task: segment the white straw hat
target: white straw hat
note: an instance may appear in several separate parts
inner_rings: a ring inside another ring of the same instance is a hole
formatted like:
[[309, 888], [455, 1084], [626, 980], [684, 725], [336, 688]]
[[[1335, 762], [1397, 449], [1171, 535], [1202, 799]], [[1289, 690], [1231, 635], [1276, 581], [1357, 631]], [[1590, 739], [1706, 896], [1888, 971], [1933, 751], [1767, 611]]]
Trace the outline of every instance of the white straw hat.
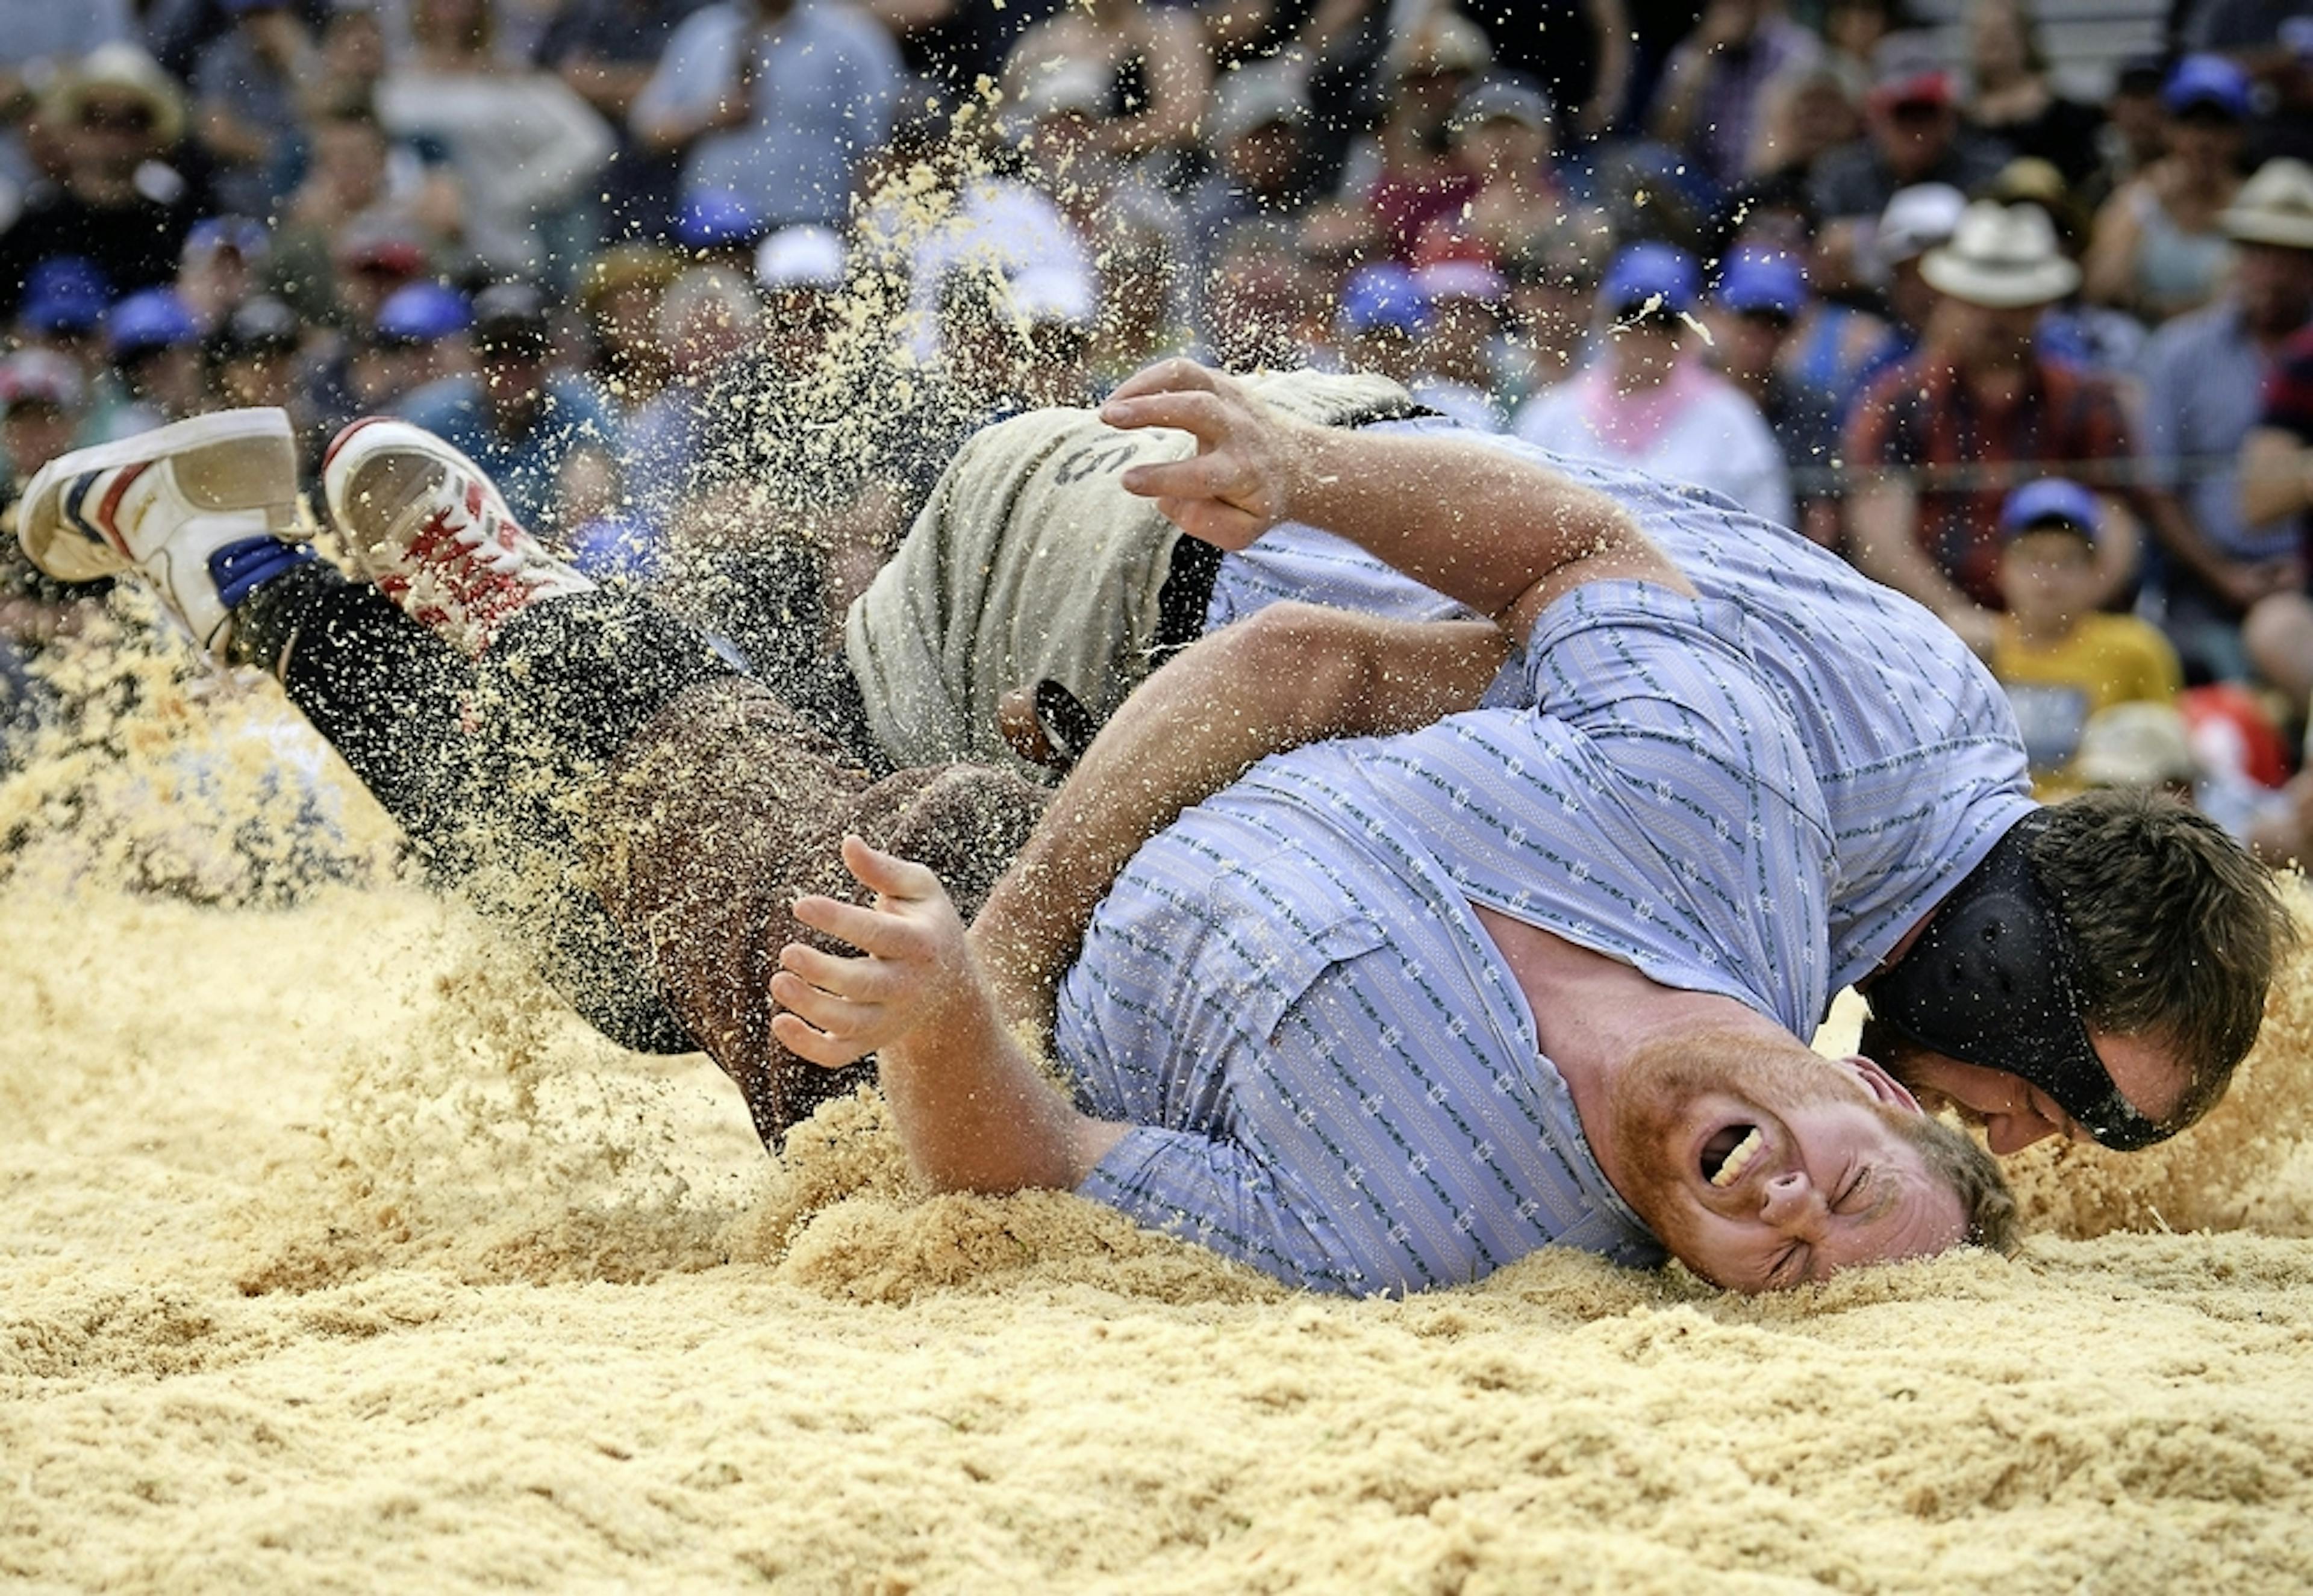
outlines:
[[2295, 158], [2281, 157], [2267, 161], [2238, 191], [2232, 204], [2219, 216], [2220, 224], [2227, 235], [2235, 241], [2313, 250], [2313, 167]]
[[1974, 304], [1995, 308], [2019, 308], [2054, 302], [2073, 292], [2081, 277], [2078, 267], [2062, 254], [2053, 224], [2041, 206], [2027, 204], [2010, 206], [1983, 199], [1968, 206], [1948, 243], [1928, 252], [1922, 263], [1922, 276], [1936, 290]]

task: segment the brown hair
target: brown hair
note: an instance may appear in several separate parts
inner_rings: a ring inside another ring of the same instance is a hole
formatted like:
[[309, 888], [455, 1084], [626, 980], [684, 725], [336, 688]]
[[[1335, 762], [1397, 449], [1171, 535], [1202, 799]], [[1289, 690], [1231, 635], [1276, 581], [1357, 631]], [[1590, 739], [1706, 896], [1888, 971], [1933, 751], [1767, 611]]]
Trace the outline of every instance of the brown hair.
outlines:
[[2281, 957], [2295, 942], [2296, 929], [2273, 874], [2212, 820], [2170, 797], [2143, 789], [2108, 789], [2084, 794], [2049, 808], [2047, 828], [2031, 843], [2029, 859], [2035, 876], [2057, 905], [2080, 953], [2077, 973], [2083, 1020], [2106, 1032], [2150, 1038], [2175, 1050], [2187, 1074], [2183, 1099], [2161, 1121], [2171, 1130], [2193, 1123], [2216, 1103], [2259, 1032], [2266, 994]]
[[2018, 1240], [2018, 1206], [1995, 1159], [1970, 1136], [1928, 1114], [1892, 1109], [1884, 1116], [1891, 1126], [1920, 1152], [1930, 1173], [1941, 1180], [1959, 1197], [1966, 1218], [1965, 1243], [2004, 1254], [2013, 1252]]

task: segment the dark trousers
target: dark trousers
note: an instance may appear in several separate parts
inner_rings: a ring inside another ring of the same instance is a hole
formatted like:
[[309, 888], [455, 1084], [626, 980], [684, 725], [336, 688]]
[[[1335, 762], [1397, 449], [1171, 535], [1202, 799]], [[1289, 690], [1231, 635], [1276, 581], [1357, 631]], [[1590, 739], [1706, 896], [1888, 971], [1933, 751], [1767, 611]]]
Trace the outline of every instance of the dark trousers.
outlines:
[[313, 565], [271, 583], [251, 601], [239, 629], [262, 640], [289, 696], [406, 831], [433, 878], [461, 891], [523, 944], [546, 979], [598, 1030], [639, 1052], [708, 1051], [739, 1083], [758, 1132], [770, 1146], [821, 1101], [857, 1083], [857, 1072], [826, 1073], [791, 1057], [770, 1038], [769, 979], [784, 943], [822, 940], [791, 918], [796, 896], [854, 890], [836, 851], [847, 831], [931, 865], [968, 916], [1024, 840], [1046, 800], [1042, 790], [1008, 774], [971, 767], [882, 773], [838, 736], [852, 723], [840, 715], [809, 720], [786, 698], [736, 670], [702, 635], [639, 600], [608, 590], [538, 603], [511, 619], [479, 663], [453, 652], [374, 590]]

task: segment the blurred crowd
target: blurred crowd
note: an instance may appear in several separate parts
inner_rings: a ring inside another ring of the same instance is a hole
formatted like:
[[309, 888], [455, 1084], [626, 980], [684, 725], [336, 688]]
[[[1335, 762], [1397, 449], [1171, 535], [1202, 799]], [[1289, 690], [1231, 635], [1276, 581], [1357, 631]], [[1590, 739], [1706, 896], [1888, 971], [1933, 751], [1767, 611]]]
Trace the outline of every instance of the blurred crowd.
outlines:
[[[708, 625], [773, 678], [823, 650], [964, 436], [1023, 408], [1086, 401], [1155, 357], [1380, 371], [1462, 424], [1691, 480], [1825, 544], [1939, 611], [2009, 684], [2044, 794], [2109, 780], [2173, 785], [2279, 855], [2298, 852], [2313, 811], [2302, 757], [2313, 670], [2307, 524], [2313, 481], [2313, 0], [2177, 0], [2159, 20], [2166, 48], [2066, 74], [2026, 0], [1717, 0], [1702, 9], [1569, 0], [0, 0], [0, 465], [17, 487], [57, 454], [224, 406], [286, 407], [313, 456], [355, 415], [395, 411], [445, 434], [494, 475], [532, 528], [593, 574], [641, 585]], [[0, 564], [0, 704], [17, 703], [97, 595], [43, 579], [6, 540]]]

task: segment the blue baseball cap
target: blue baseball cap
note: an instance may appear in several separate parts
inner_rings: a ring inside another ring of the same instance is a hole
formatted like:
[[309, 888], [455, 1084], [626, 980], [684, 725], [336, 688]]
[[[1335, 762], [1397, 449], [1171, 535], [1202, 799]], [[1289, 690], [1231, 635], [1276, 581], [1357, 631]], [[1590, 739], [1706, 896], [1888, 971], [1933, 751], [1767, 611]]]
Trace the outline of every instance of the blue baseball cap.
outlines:
[[104, 320], [108, 352], [115, 358], [128, 358], [154, 350], [198, 343], [200, 330], [190, 313], [171, 289], [157, 288], [129, 294], [113, 306]]
[[43, 334], [84, 334], [96, 330], [114, 296], [110, 282], [101, 269], [85, 257], [58, 256], [42, 259], [26, 275], [24, 296], [18, 318], [27, 328]]
[[1715, 297], [1719, 305], [1737, 313], [1772, 312], [1787, 319], [1795, 319], [1808, 303], [1808, 289], [1799, 263], [1785, 254], [1751, 249], [1737, 250], [1724, 263]]
[[1644, 309], [1675, 314], [1693, 310], [1702, 286], [1699, 265], [1692, 255], [1671, 245], [1649, 241], [1631, 245], [1614, 256], [1602, 282], [1600, 300], [1616, 315], [1627, 315]]
[[2097, 499], [2087, 488], [2067, 478], [2038, 478], [2012, 490], [2003, 504], [2000, 520], [2001, 533], [2010, 539], [2054, 522], [2081, 533], [2092, 541], [2097, 539], [2099, 513]]
[[385, 344], [426, 344], [467, 330], [473, 320], [471, 306], [465, 294], [437, 281], [408, 284], [390, 295], [380, 308], [374, 327], [376, 341]]
[[206, 218], [195, 224], [187, 235], [182, 253], [184, 259], [205, 258], [229, 250], [246, 261], [260, 261], [269, 253], [270, 241], [265, 226], [251, 218], [235, 215], [221, 215]]
[[678, 240], [686, 249], [700, 250], [754, 244], [761, 232], [761, 220], [754, 207], [742, 195], [725, 189], [706, 189], [694, 192], [685, 200], [677, 219], [676, 232]]
[[1338, 318], [1341, 327], [1359, 333], [1386, 327], [1414, 334], [1426, 329], [1431, 306], [1412, 270], [1394, 261], [1360, 266], [1348, 276], [1340, 294]]
[[2213, 107], [2237, 120], [2247, 120], [2254, 110], [2249, 79], [2240, 67], [2226, 57], [2207, 52], [2185, 56], [2172, 70], [2162, 90], [2163, 108], [2175, 116], [2198, 107]]

